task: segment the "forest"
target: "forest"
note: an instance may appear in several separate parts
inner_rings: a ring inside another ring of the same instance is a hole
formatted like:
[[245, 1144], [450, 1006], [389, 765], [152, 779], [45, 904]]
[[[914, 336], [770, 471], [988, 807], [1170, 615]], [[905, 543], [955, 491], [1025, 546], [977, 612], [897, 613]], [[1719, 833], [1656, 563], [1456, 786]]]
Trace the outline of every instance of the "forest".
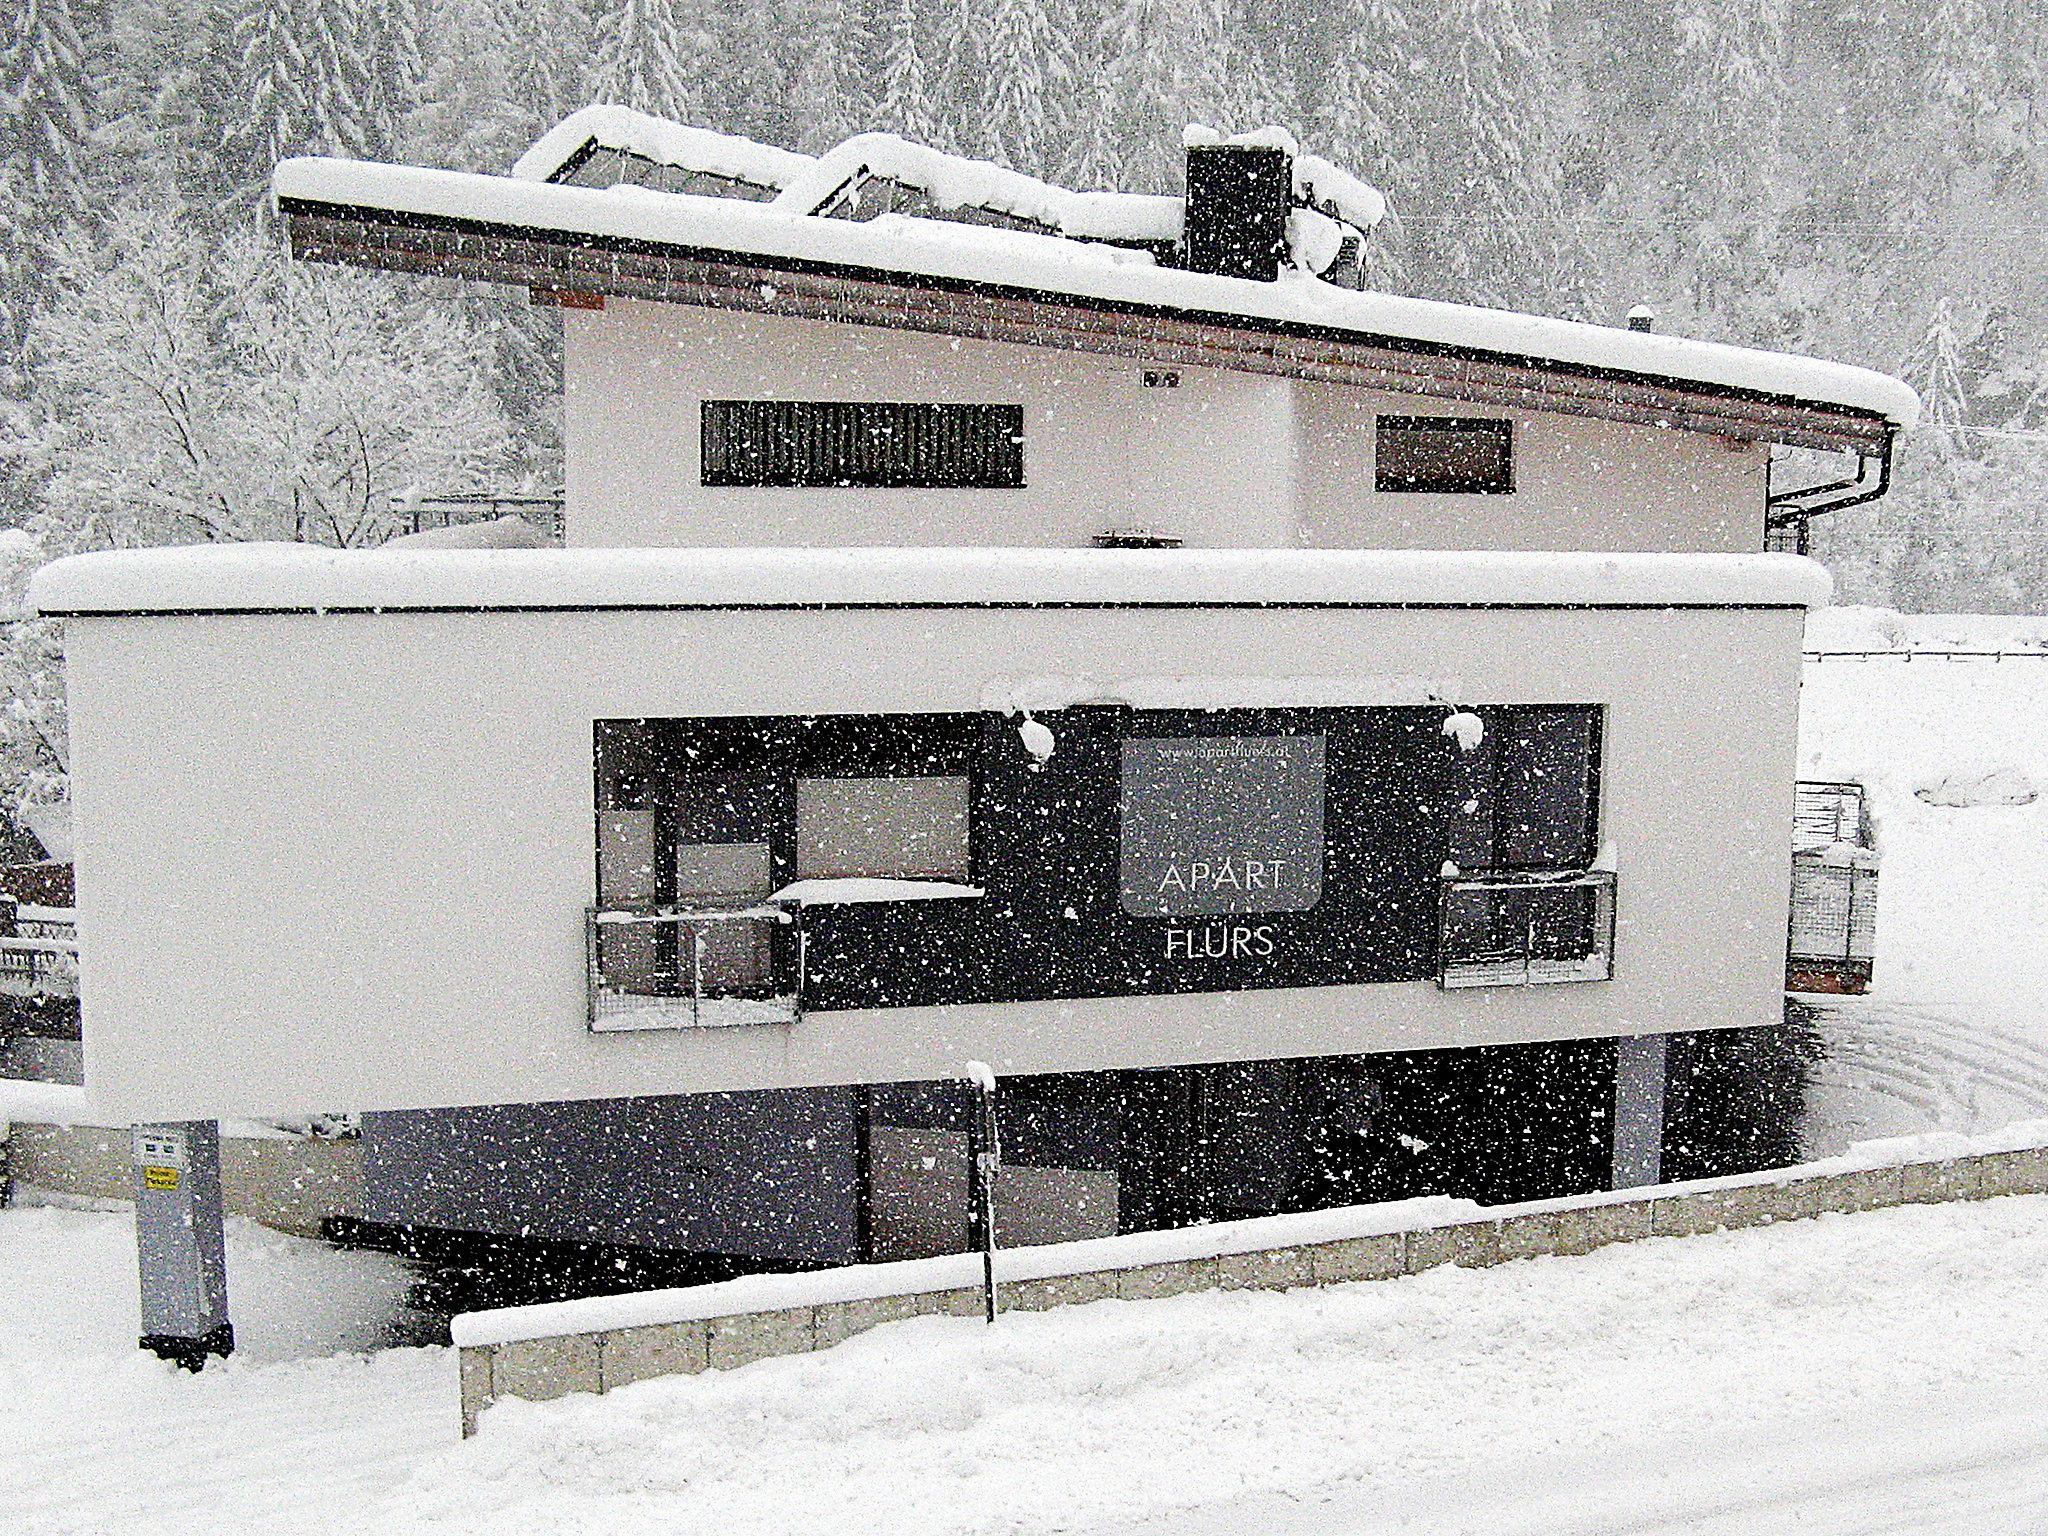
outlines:
[[39, 562], [80, 548], [280, 537], [352, 545], [385, 537], [392, 495], [559, 484], [555, 319], [517, 293], [484, 292], [287, 264], [265, 200], [266, 175], [279, 157], [311, 151], [496, 172], [576, 105], [605, 100], [814, 152], [860, 130], [885, 129], [1081, 187], [1176, 191], [1183, 125], [1279, 125], [1387, 192], [1393, 212], [1369, 251], [1370, 282], [1394, 291], [1616, 324], [1633, 304], [1653, 306], [1661, 331], [1827, 355], [1901, 374], [1923, 394], [1926, 422], [1902, 447], [1893, 495], [1817, 526], [1814, 552], [1834, 569], [1842, 598], [1928, 611], [2029, 611], [2048, 599], [2048, 36], [2038, 0], [745, 0], [16, 0], [0, 48], [0, 572], [15, 614], [1, 655], [0, 798], [60, 794], [65, 750], [55, 634], [19, 616], [21, 579]]

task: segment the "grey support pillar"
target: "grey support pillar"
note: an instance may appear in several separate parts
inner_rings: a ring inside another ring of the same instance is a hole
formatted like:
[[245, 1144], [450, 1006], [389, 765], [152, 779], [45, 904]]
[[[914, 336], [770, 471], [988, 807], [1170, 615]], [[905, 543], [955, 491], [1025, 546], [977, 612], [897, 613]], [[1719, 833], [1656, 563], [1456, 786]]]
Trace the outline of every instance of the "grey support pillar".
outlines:
[[210, 1121], [139, 1125], [133, 1131], [135, 1208], [141, 1306], [141, 1346], [192, 1371], [200, 1370], [209, 1356], [225, 1356], [233, 1350], [233, 1331], [229, 1320], [218, 1124]]
[[1668, 1038], [1663, 1035], [1620, 1037], [1616, 1042], [1616, 1071], [1614, 1097], [1614, 1130], [1611, 1187], [1618, 1190], [1660, 1183], [1664, 1131]]

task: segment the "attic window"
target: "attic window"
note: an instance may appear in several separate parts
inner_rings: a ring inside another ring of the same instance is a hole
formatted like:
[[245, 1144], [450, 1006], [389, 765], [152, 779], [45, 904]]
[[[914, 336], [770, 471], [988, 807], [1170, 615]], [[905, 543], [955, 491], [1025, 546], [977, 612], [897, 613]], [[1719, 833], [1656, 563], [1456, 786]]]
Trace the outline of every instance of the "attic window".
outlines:
[[1379, 416], [1376, 425], [1375, 467], [1377, 491], [1452, 494], [1510, 494], [1514, 491], [1512, 422], [1504, 419], [1436, 417]]
[[702, 405], [702, 483], [709, 487], [1017, 488], [1023, 487], [1023, 407], [1019, 405], [707, 400]]

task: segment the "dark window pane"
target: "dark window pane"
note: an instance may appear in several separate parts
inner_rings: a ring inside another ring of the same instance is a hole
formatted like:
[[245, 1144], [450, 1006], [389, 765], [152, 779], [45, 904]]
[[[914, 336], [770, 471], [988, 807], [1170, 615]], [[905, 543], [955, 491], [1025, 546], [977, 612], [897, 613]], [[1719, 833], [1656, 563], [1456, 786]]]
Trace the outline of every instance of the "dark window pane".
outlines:
[[702, 408], [702, 481], [708, 486], [1008, 488], [1023, 487], [1023, 408], [1019, 405], [931, 404], [877, 402], [705, 401]]
[[1382, 416], [1377, 419], [1375, 453], [1376, 490], [1383, 492], [1424, 492], [1468, 494], [1506, 494], [1514, 491], [1512, 422], [1502, 419]]
[[1594, 858], [1596, 826], [1595, 778], [1598, 737], [1596, 713], [1586, 708], [1517, 712], [1495, 725], [1494, 863], [1499, 868], [1584, 868]]

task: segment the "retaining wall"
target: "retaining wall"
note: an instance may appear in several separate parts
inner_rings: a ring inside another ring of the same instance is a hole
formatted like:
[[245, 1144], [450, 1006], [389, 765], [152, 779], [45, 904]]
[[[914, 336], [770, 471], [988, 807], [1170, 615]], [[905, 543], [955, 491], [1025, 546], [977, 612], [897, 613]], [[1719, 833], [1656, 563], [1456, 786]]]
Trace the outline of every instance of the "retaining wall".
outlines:
[[[319, 1238], [324, 1218], [333, 1215], [361, 1215], [363, 1194], [361, 1142], [280, 1135], [263, 1137], [223, 1135], [221, 1147], [225, 1210], [288, 1233]], [[4, 1139], [5, 1166], [15, 1182], [75, 1197], [133, 1200], [131, 1133], [127, 1128], [15, 1122]]]
[[[1148, 1299], [1205, 1290], [1274, 1289], [1388, 1279], [1442, 1265], [1485, 1266], [1534, 1256], [1583, 1254], [1612, 1243], [1763, 1225], [1785, 1220], [1911, 1204], [2048, 1192], [2048, 1145], [1856, 1167], [1839, 1160], [1779, 1172], [1485, 1210], [1468, 1202], [1434, 1199], [1013, 1250], [998, 1254], [999, 1299], [1003, 1310], [1030, 1311], [1112, 1298]], [[474, 1434], [480, 1412], [501, 1396], [545, 1401], [575, 1392], [600, 1393], [653, 1377], [729, 1368], [766, 1358], [826, 1348], [877, 1325], [920, 1315], [982, 1315], [979, 1256], [954, 1256], [817, 1273], [754, 1277], [724, 1284], [471, 1314], [457, 1318], [463, 1434]]]

